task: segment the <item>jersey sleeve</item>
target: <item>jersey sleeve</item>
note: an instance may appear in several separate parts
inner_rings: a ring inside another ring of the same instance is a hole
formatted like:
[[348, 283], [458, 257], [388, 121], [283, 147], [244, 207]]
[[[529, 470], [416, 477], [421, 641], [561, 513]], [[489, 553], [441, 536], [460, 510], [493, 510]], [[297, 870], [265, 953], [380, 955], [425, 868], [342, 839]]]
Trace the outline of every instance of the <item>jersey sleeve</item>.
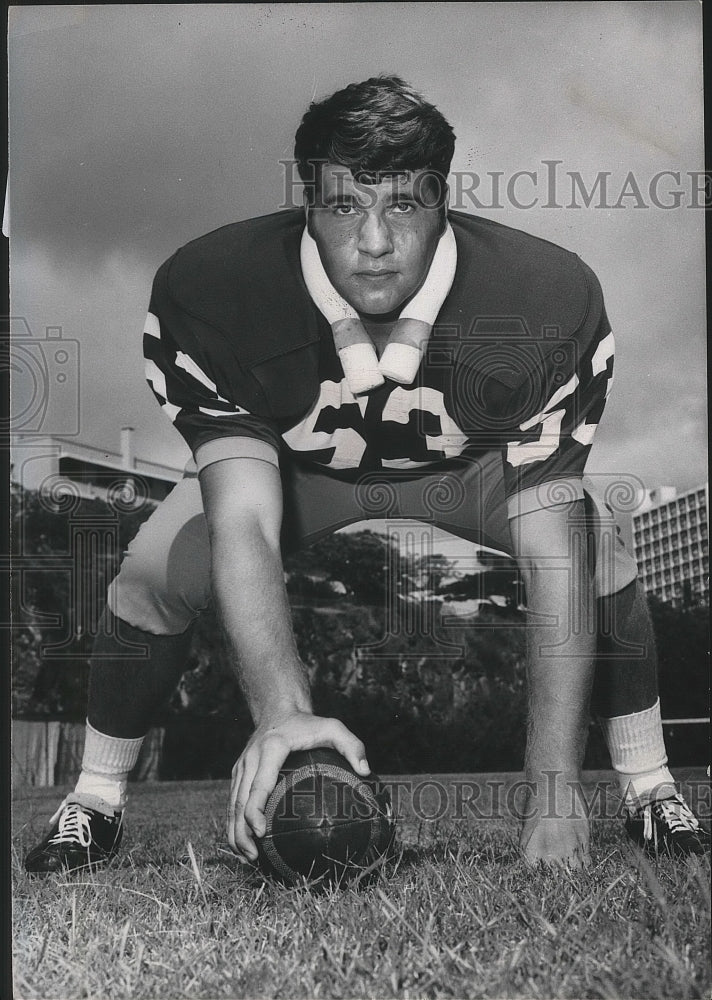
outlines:
[[539, 365], [534, 365], [529, 377], [514, 396], [515, 429], [503, 447], [504, 482], [509, 517], [584, 497], [583, 479], [586, 462], [613, 382], [614, 338], [606, 315], [600, 288], [593, 272], [583, 264], [591, 291], [588, 315], [580, 331], [548, 352]]
[[216, 458], [252, 454], [262, 457], [279, 451], [281, 440], [276, 424], [273, 420], [250, 413], [233, 392], [220, 391], [216, 383], [220, 362], [215, 350], [201, 349], [201, 343], [214, 344], [214, 336], [201, 338], [201, 321], [187, 312], [173, 300], [166, 288], [166, 272], [168, 265], [164, 265], [155, 277], [144, 333], [143, 344], [146, 378], [160, 406], [184, 438], [192, 451], [199, 469]]

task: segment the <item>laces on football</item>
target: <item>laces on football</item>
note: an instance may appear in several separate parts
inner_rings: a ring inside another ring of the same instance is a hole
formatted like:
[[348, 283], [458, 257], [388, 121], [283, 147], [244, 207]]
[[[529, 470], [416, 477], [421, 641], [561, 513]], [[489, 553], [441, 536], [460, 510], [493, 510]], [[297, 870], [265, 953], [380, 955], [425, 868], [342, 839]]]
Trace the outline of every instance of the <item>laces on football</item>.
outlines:
[[59, 826], [57, 834], [49, 840], [48, 844], [72, 843], [87, 847], [91, 845], [92, 841], [89, 816], [78, 803], [72, 803], [64, 807], [60, 807]]

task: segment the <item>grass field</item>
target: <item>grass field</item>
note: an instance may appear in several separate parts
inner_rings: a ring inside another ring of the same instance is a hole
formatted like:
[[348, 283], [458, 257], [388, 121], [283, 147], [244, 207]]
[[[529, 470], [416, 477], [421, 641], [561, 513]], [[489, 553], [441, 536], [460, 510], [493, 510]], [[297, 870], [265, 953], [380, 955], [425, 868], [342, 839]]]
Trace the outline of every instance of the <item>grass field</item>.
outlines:
[[[366, 888], [317, 892], [301, 887], [289, 891], [266, 882], [255, 870], [241, 868], [225, 850], [224, 817], [226, 782], [134, 785], [122, 854], [108, 869], [85, 876], [30, 879], [22, 872], [21, 857], [43, 832], [63, 789], [17, 789], [14, 811], [14, 965], [16, 998], [152, 998], [388, 998], [672, 998], [710, 997], [710, 859], [649, 862], [627, 845], [620, 819], [597, 819], [593, 826], [593, 867], [584, 873], [531, 871], [516, 857], [516, 823], [485, 797], [461, 820], [449, 797], [447, 816], [425, 820], [442, 814], [435, 785], [420, 785], [423, 795], [400, 797], [399, 856]], [[700, 782], [695, 786], [699, 810], [709, 813], [709, 798]], [[513, 776], [490, 777], [490, 788], [510, 788]]]

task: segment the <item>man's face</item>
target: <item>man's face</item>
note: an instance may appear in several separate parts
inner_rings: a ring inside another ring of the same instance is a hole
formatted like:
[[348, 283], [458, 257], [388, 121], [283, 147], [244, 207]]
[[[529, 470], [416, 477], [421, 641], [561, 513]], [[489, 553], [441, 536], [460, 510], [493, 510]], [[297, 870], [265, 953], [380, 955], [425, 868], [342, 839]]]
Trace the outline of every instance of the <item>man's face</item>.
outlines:
[[320, 195], [316, 206], [309, 208], [309, 230], [318, 247], [323, 266], [334, 287], [346, 301], [362, 315], [383, 315], [396, 311], [413, 296], [425, 279], [445, 224], [445, 207], [434, 207], [436, 192], [427, 170], [407, 171], [374, 177], [375, 183], [364, 183], [355, 178], [346, 167], [327, 163], [322, 167]]

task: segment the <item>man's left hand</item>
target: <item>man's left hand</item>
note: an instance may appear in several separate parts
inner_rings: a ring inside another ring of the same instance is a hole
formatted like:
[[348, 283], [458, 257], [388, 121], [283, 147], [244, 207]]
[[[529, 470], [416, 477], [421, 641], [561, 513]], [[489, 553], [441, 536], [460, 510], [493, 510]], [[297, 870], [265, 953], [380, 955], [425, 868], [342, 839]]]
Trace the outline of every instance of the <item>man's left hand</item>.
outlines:
[[583, 818], [556, 818], [539, 816], [524, 824], [520, 836], [520, 850], [525, 860], [533, 866], [542, 862], [548, 865], [566, 867], [576, 869], [588, 867], [591, 863], [589, 844], [590, 835], [588, 819]]
[[590, 825], [578, 780], [568, 780], [560, 773], [554, 781], [554, 772], [549, 772], [545, 780], [533, 782], [520, 833], [519, 846], [524, 859], [530, 864], [537, 865], [541, 862], [547, 865], [566, 867], [574, 869], [586, 868], [591, 864], [590, 849]]

